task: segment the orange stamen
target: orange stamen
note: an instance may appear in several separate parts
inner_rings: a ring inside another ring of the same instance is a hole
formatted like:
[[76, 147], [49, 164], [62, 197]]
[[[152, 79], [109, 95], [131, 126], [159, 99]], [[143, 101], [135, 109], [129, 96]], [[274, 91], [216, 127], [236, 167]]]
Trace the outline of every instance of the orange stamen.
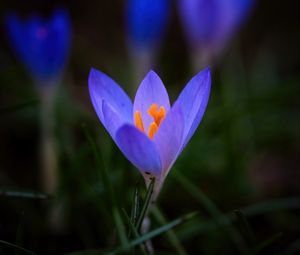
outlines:
[[156, 118], [153, 116], [155, 116], [157, 111], [158, 105], [156, 104], [152, 104], [148, 110], [148, 112], [147, 110], [148, 114], [154, 118]]
[[148, 110], [148, 114], [153, 117], [154, 121], [157, 125], [158, 127], [165, 116], [166, 114], [165, 108], [162, 106], [161, 106], [158, 111], [157, 108], [158, 110], [158, 105], [156, 104], [152, 104]]
[[164, 118], [166, 114], [166, 112], [163, 106], [162, 105], [157, 113], [156, 118], [155, 120], [158, 126], [159, 126], [161, 122]]
[[148, 133], [149, 138], [152, 140], [158, 129], [158, 127], [156, 123], [154, 122], [153, 121], [150, 125]]
[[135, 126], [142, 132], [144, 132], [144, 127], [141, 115], [139, 111], [136, 111], [135, 114]]
[[[156, 104], [152, 104], [148, 110], [148, 114], [152, 117], [154, 121], [150, 124], [148, 131], [148, 135], [150, 139], [153, 139], [160, 125], [166, 114], [165, 108], [162, 106], [161, 105], [158, 111], [158, 105]], [[141, 114], [138, 110], [137, 112], [136, 110], [134, 118], [135, 122], [135, 126], [142, 132], [146, 132], [145, 131]]]

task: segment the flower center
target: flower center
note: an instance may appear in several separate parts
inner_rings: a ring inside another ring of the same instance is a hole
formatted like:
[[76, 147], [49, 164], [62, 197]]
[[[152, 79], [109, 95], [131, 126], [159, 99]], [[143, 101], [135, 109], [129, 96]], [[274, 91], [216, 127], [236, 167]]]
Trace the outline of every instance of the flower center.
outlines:
[[[162, 105], [158, 110], [158, 105], [156, 104], [152, 104], [148, 110], [148, 114], [152, 117], [154, 121], [150, 123], [150, 125], [148, 131], [148, 135], [150, 139], [154, 139], [153, 138], [157, 131], [160, 125], [166, 114], [165, 108]], [[145, 132], [145, 131], [141, 114], [139, 111], [136, 111], [135, 114], [135, 125], [140, 131]]]

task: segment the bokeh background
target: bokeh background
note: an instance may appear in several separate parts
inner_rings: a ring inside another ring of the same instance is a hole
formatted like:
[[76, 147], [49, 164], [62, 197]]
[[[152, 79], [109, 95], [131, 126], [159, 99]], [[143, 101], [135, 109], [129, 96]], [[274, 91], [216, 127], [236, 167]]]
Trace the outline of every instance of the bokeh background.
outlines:
[[[126, 1], [32, 1], [3, 0], [0, 4], [1, 29], [0, 40], [0, 240], [25, 248], [40, 254], [65, 254], [79, 250], [94, 249], [105, 252], [119, 246], [116, 226], [111, 211], [113, 206], [103, 182], [102, 171], [94, 158], [94, 152], [85, 135], [87, 131], [101, 151], [116, 198], [118, 208], [130, 211], [135, 187], [144, 192], [143, 179], [117, 148], [97, 118], [89, 97], [87, 81], [90, 68], [94, 67], [106, 73], [121, 85], [133, 98], [134, 92], [142, 78], [136, 72], [128, 46], [125, 17]], [[226, 46], [221, 55], [212, 64], [212, 90], [206, 113], [195, 135], [175, 164], [166, 181], [158, 201], [158, 206], [168, 222], [190, 212], [199, 211], [199, 216], [173, 229], [187, 254], [242, 254], [247, 247], [262, 246], [256, 254], [298, 254], [300, 250], [300, 174], [299, 169], [300, 131], [300, 71], [300, 15], [299, 1], [257, 0], [248, 18]], [[30, 76], [16, 57], [10, 44], [3, 17], [12, 10], [23, 18], [36, 11], [47, 18], [57, 7], [63, 7], [69, 11], [72, 23], [72, 34], [69, 60], [55, 98], [55, 114], [54, 135], [58, 164], [58, 177], [56, 191], [51, 197], [44, 196], [40, 171], [40, 119], [41, 99]], [[189, 79], [199, 71], [195, 69], [174, 0], [171, 5], [169, 24], [152, 68], [159, 74], [174, 101]], [[169, 241], [165, 233], [152, 240], [157, 254], [180, 254]], [[255, 245], [249, 240], [234, 210], [242, 211], [255, 238]], [[59, 208], [58, 227], [51, 227], [48, 220], [49, 212], [54, 207]], [[19, 249], [0, 242], [0, 254], [24, 254]], [[226, 215], [232, 224], [218, 224], [220, 215]], [[153, 217], [152, 229], [163, 224]]]

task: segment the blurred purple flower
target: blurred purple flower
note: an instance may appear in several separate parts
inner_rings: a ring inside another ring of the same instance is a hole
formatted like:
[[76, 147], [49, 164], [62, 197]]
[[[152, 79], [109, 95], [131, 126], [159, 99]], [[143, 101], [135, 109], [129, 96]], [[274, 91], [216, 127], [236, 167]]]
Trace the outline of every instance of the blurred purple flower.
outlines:
[[156, 47], [160, 41], [165, 31], [168, 22], [170, 7], [170, 0], [128, 0], [126, 13], [127, 29], [128, 34], [130, 42], [133, 44], [133, 47], [141, 48], [143, 49]]
[[178, 0], [179, 11], [185, 32], [190, 44], [194, 48], [203, 47], [201, 48], [217, 51], [217, 52], [223, 48], [227, 42], [234, 34], [247, 17], [251, 8], [254, 4], [254, 0]]
[[34, 80], [44, 83], [49, 80], [56, 79], [62, 72], [66, 63], [70, 47], [71, 27], [70, 17], [66, 11], [60, 9], [55, 11], [51, 17], [47, 20], [35, 15], [30, 17], [26, 20], [22, 20], [14, 14], [10, 14], [6, 16], [6, 27], [11, 44], [15, 51], [17, 56], [26, 67], [32, 76]]
[[153, 175], [156, 179], [159, 187], [161, 186], [171, 167], [183, 149], [192, 137], [202, 118], [208, 102], [211, 84], [210, 69], [207, 68], [191, 79], [181, 93], [172, 107], [170, 106], [169, 97], [163, 83], [159, 77], [154, 71], [150, 71], [141, 83], [138, 89], [133, 103], [120, 86], [109, 77], [98, 70], [92, 69], [89, 75], [89, 90], [92, 103], [97, 114], [100, 120], [111, 136], [119, 148], [132, 164], [136, 166], [144, 177], [147, 184]]

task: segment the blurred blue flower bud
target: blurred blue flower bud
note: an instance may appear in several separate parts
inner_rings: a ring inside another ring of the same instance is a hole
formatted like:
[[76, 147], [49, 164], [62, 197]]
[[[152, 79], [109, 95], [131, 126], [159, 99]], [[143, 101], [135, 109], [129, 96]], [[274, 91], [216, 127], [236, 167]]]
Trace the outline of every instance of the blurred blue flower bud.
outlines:
[[159, 43], [164, 34], [167, 25], [170, 12], [170, 0], [128, 0], [126, 13], [127, 29], [129, 39], [133, 46], [134, 47], [142, 48], [143, 49], [156, 47]]
[[58, 78], [62, 72], [66, 63], [70, 47], [71, 31], [71, 22], [68, 14], [65, 10], [57, 9], [48, 20], [36, 15], [31, 16], [25, 20], [21, 20], [16, 14], [10, 14], [6, 16], [6, 26], [8, 35], [11, 45], [14, 49], [17, 57], [25, 66], [30, 73], [34, 80], [38, 81], [43, 84], [50, 80]]
[[199, 48], [208, 49], [217, 53], [224, 48], [229, 39], [237, 32], [237, 30], [247, 17], [251, 8], [254, 4], [254, 0], [178, 0], [179, 14], [188, 40], [192, 48]]

